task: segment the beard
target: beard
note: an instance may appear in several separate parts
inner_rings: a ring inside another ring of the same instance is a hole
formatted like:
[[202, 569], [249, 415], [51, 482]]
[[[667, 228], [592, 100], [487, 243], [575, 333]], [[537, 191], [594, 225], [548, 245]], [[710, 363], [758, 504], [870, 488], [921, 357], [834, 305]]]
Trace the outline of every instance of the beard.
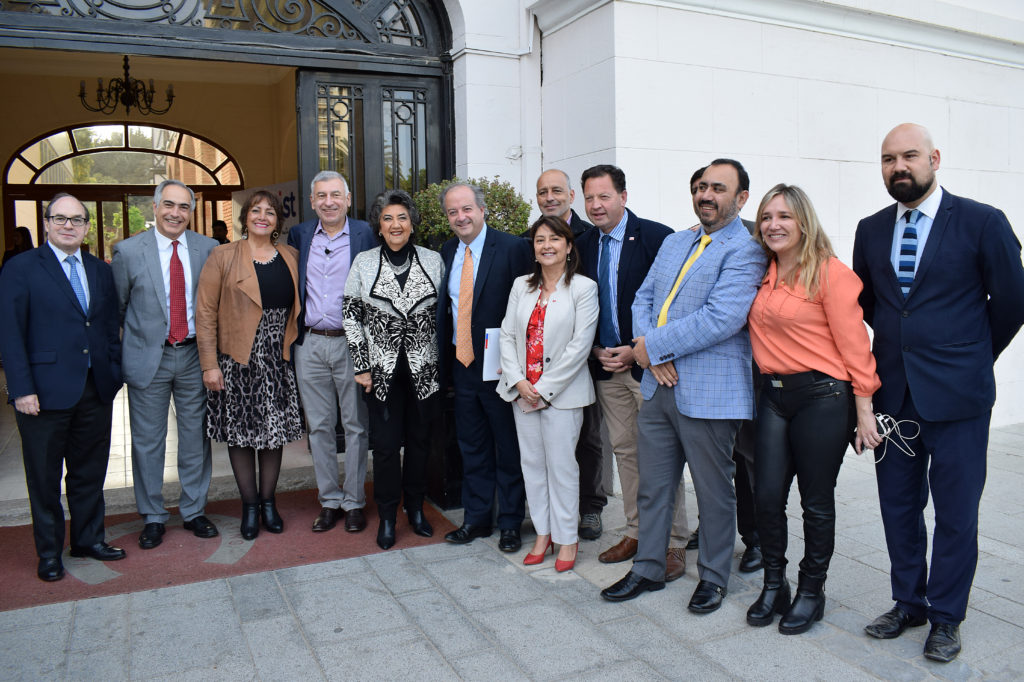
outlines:
[[[934, 183], [934, 173], [929, 174], [926, 184], [922, 184], [917, 181], [910, 172], [904, 171], [903, 172], [893, 173], [889, 178], [886, 184], [887, 190], [891, 197], [904, 204], [915, 202], [926, 194], [931, 188]], [[896, 185], [895, 182], [902, 179], [909, 179], [909, 184]]]
[[739, 212], [738, 202], [735, 198], [730, 202], [726, 202], [724, 210], [720, 203], [708, 201], [703, 201], [698, 204], [698, 207], [711, 206], [715, 208], [716, 212], [714, 216], [710, 218], [705, 218], [703, 214], [698, 211], [698, 218], [700, 223], [706, 228], [710, 228], [717, 229], [723, 227], [731, 222]]

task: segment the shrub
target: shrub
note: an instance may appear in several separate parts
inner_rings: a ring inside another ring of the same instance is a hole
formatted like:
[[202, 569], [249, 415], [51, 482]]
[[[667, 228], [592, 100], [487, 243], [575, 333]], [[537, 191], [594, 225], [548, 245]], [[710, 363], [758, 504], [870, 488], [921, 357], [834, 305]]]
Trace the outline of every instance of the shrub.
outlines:
[[415, 194], [413, 198], [420, 213], [422, 221], [420, 226], [419, 243], [430, 248], [437, 249], [453, 235], [438, 198], [443, 188], [455, 182], [464, 182], [478, 186], [483, 190], [487, 210], [486, 223], [489, 228], [517, 235], [521, 234], [529, 228], [530, 205], [515, 189], [510, 183], [502, 181], [496, 176], [492, 179], [482, 178], [465, 180], [458, 178], [454, 178], [430, 185]]

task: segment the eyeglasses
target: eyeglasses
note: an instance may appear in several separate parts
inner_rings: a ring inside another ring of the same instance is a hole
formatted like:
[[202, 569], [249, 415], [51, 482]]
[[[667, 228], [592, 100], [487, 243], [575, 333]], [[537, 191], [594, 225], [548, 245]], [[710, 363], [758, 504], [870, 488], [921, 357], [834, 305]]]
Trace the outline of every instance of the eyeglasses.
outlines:
[[84, 226], [87, 222], [86, 218], [81, 216], [68, 217], [61, 215], [56, 215], [48, 217], [48, 218], [52, 223], [58, 226], [65, 226], [70, 220], [71, 226], [78, 227]]

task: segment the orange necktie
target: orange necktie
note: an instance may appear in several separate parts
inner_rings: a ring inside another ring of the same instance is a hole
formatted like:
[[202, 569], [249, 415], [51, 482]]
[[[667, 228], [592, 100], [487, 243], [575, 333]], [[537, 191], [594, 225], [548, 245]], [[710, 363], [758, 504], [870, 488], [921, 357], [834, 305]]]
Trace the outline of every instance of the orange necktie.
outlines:
[[456, 339], [456, 358], [467, 368], [475, 358], [472, 343], [471, 324], [473, 297], [473, 258], [471, 252], [467, 245], [462, 268], [459, 294]]

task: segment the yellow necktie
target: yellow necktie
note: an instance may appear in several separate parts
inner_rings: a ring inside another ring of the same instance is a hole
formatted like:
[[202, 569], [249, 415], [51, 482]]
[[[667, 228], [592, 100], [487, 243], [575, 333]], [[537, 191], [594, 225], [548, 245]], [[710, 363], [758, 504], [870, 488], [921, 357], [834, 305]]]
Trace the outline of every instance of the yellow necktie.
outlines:
[[471, 250], [466, 246], [460, 281], [457, 322], [456, 341], [456, 359], [468, 368], [474, 359], [471, 331], [471, 324], [473, 297], [473, 259]]
[[677, 293], [679, 287], [685, 275], [692, 265], [701, 254], [708, 244], [712, 241], [711, 237], [707, 235], [702, 235], [699, 245], [695, 252], [689, 257], [683, 265], [679, 274], [659, 313], [657, 326], [660, 327], [667, 323], [668, 315], [668, 311]]

